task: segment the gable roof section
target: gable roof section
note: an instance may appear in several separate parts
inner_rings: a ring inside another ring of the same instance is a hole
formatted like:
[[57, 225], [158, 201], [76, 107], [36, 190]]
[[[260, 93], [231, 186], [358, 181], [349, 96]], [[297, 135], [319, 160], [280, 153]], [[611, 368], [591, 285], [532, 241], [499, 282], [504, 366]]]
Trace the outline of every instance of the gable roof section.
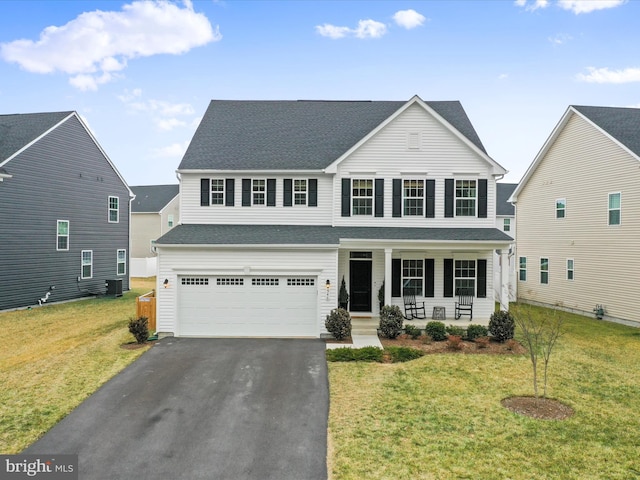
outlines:
[[[413, 97], [409, 102], [397, 101], [244, 101], [212, 100], [179, 166], [179, 170], [322, 170], [337, 160], [382, 124], [419, 97]], [[420, 101], [448, 123], [481, 152], [486, 156], [486, 151], [460, 103], [455, 101], [424, 102]]]
[[496, 196], [496, 215], [501, 216], [515, 216], [515, 209], [514, 205], [509, 202], [509, 198], [518, 185], [513, 183], [496, 183], [496, 187], [497, 191]]
[[132, 213], [157, 213], [163, 210], [179, 193], [179, 184], [170, 185], [161, 185], [139, 186], [134, 186], [130, 187], [136, 198], [131, 203], [131, 209]]

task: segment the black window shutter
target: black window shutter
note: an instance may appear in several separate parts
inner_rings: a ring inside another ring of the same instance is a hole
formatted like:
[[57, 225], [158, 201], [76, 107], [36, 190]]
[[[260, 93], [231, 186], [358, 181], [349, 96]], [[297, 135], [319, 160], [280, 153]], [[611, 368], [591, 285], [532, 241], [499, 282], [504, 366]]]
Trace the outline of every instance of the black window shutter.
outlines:
[[209, 178], [201, 178], [201, 193], [200, 206], [210, 206], [210, 188], [211, 183]]
[[426, 214], [426, 218], [435, 218], [435, 179], [427, 179], [426, 182], [426, 209], [425, 207]]
[[276, 204], [276, 179], [267, 179], [266, 183], [267, 191], [266, 202], [267, 206], [275, 206]]
[[391, 289], [392, 297], [398, 297], [402, 296], [401, 291], [401, 259], [392, 259], [392, 275], [391, 281], [392, 285]]
[[375, 179], [375, 217], [384, 217], [384, 179]]
[[402, 217], [402, 179], [393, 179], [392, 194], [392, 217]]
[[235, 182], [233, 178], [229, 178], [225, 180], [225, 206], [234, 206], [234, 188]]
[[341, 212], [341, 216], [346, 217], [350, 217], [351, 189], [351, 182], [350, 178], [342, 178], [342, 197]]
[[454, 283], [453, 269], [454, 263], [453, 259], [444, 259], [444, 282], [443, 297], [453, 297]]
[[425, 259], [424, 271], [425, 279], [424, 277], [425, 289], [425, 297], [435, 297], [434, 291], [435, 267], [435, 263], [434, 259]]
[[479, 179], [478, 184], [478, 218], [487, 218], [487, 197], [488, 193], [487, 192], [487, 179]]
[[311, 207], [317, 207], [317, 179], [309, 179], [308, 182], [308, 206]]
[[445, 179], [445, 217], [450, 218], [454, 216], [454, 179]]
[[476, 272], [477, 278], [476, 280], [477, 284], [477, 298], [486, 298], [487, 292], [487, 262], [484, 258], [479, 260], [477, 260], [477, 268]]
[[251, 206], [251, 179], [242, 179], [242, 206]]
[[283, 182], [283, 206], [287, 207], [288, 206], [292, 206], [292, 179], [284, 179]]

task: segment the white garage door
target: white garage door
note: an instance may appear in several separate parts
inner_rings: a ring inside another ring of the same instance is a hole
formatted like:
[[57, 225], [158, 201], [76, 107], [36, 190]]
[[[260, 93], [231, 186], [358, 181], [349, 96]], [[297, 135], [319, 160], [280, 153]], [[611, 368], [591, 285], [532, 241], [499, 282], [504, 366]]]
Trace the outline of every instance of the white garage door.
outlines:
[[317, 318], [317, 281], [315, 277], [255, 276], [184, 276], [179, 278], [178, 293], [178, 336], [238, 336], [261, 337], [317, 337], [319, 333]]

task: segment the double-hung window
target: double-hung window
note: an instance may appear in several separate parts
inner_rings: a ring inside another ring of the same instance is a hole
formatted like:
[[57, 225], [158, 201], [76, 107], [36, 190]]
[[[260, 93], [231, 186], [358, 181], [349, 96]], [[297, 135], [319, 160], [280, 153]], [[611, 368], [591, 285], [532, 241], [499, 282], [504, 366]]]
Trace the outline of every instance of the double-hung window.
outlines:
[[373, 179], [353, 179], [352, 188], [352, 215], [373, 215]]
[[503, 231], [505, 232], [509, 232], [511, 229], [511, 219], [509, 218], [504, 218], [503, 221]]
[[57, 251], [69, 251], [69, 220], [57, 220]]
[[118, 249], [117, 252], [117, 275], [125, 275], [126, 273], [126, 249]]
[[556, 199], [555, 205], [556, 219], [565, 218], [566, 214], [566, 199], [562, 198], [560, 199]]
[[88, 279], [92, 278], [93, 256], [93, 250], [82, 250], [81, 255], [81, 279]]
[[574, 259], [567, 259], [566, 263], [567, 267], [567, 280], [574, 280]]
[[410, 259], [408, 260], [403, 260], [402, 267], [402, 277], [403, 293], [409, 293], [420, 296], [423, 295], [423, 281], [424, 277], [423, 260], [419, 259], [414, 260]]
[[424, 180], [404, 180], [403, 183], [404, 207], [404, 216], [422, 216], [424, 213]]
[[172, 228], [174, 225], [174, 215], [172, 214], [168, 214], [167, 220], [167, 224], [168, 228]]
[[608, 225], [621, 225], [621, 192], [616, 193], [610, 193], [608, 197]]
[[477, 180], [456, 180], [455, 197], [455, 208], [456, 216], [476, 216], [477, 185]]
[[262, 179], [252, 179], [252, 205], [266, 205], [266, 180]]
[[225, 185], [225, 180], [220, 178], [211, 179], [211, 194], [210, 205], [224, 205]]
[[548, 284], [549, 282], [549, 259], [547, 258], [541, 258], [540, 261], [540, 283], [543, 284]]
[[519, 257], [519, 280], [523, 282], [527, 280], [527, 257]]
[[294, 205], [307, 205], [307, 198], [308, 188], [307, 179], [294, 179], [293, 183], [294, 193]]
[[455, 260], [454, 279], [455, 294], [458, 295], [462, 294], [471, 295], [475, 295], [476, 262], [475, 260]]
[[108, 196], [108, 223], [119, 223], [119, 198], [115, 196]]

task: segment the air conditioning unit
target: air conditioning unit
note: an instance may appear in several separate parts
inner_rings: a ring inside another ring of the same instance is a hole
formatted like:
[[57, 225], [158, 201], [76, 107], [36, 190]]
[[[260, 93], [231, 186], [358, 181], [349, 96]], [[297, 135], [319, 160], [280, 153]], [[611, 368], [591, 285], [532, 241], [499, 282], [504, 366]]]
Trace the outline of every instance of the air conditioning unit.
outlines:
[[106, 295], [109, 296], [119, 297], [123, 295], [122, 279], [109, 279], [105, 281]]

